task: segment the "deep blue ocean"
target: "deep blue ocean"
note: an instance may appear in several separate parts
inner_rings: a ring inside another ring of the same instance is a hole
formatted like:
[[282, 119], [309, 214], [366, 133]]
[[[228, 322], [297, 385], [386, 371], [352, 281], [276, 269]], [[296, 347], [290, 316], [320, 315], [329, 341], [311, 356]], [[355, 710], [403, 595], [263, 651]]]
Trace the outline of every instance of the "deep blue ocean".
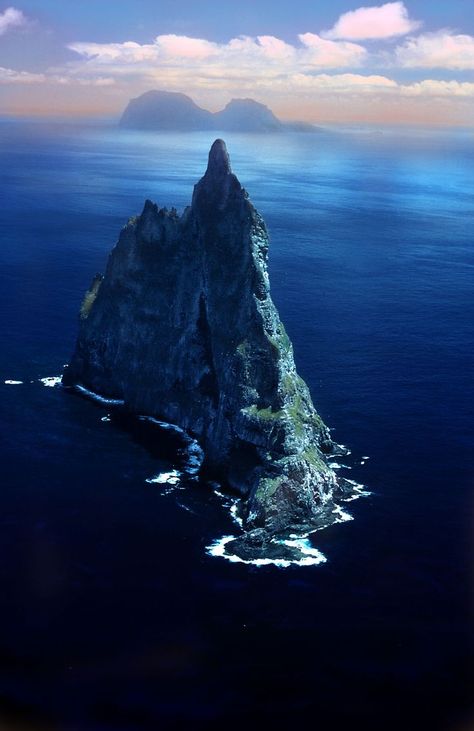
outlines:
[[110, 409], [37, 380], [60, 375], [74, 348], [81, 299], [94, 274], [104, 270], [108, 254], [129, 216], [141, 212], [145, 198], [182, 210], [190, 201], [193, 184], [203, 175], [213, 134], [138, 134], [103, 126], [3, 121], [0, 125], [1, 185], [0, 311], [1, 475], [0, 504], [0, 727], [51, 731], [136, 731], [157, 729], [294, 728], [302, 725], [320, 731], [358, 730], [463, 731], [469, 728], [469, 642], [472, 614], [472, 490], [474, 199], [474, 133], [464, 130], [341, 128], [315, 135], [225, 136], [234, 170], [267, 222], [271, 238], [269, 269], [273, 296], [294, 346], [297, 366], [334, 438], [352, 449], [341, 474], [367, 486], [372, 495], [347, 504], [352, 520], [313, 534], [310, 541], [328, 560], [318, 566], [281, 568], [233, 563], [205, 553], [211, 541], [237, 530], [221, 499], [205, 484], [160, 485], [145, 479], [175, 468], [178, 459], [159, 431], [106, 417]]

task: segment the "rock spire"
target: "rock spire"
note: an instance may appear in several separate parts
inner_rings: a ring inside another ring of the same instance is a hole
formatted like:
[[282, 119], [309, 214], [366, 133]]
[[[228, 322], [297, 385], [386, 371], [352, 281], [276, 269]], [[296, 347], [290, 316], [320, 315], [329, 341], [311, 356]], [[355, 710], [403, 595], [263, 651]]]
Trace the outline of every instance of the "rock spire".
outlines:
[[150, 415], [179, 426], [197, 439], [205, 453], [202, 474], [216, 479], [243, 497], [241, 512], [248, 540], [261, 541], [263, 537], [334, 522], [334, 497], [343, 488], [324, 456], [335, 451], [329, 432], [314, 407], [307, 386], [296, 372], [292, 346], [271, 298], [267, 266], [269, 240], [265, 224], [232, 171], [225, 143], [217, 139], [211, 147], [206, 173], [195, 187], [191, 205], [180, 215], [147, 201], [140, 216], [129, 220], [110, 255], [103, 279], [95, 277], [82, 309], [76, 349], [62, 380], [66, 386], [80, 385], [106, 397], [122, 400], [129, 412]]

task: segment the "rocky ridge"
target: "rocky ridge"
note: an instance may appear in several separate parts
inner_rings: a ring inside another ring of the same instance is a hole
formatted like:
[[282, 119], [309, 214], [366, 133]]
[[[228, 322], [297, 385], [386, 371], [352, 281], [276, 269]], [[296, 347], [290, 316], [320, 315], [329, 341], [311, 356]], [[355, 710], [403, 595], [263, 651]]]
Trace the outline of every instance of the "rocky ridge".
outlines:
[[130, 101], [123, 113], [119, 123], [122, 128], [153, 131], [194, 131], [213, 130], [226, 132], [255, 133], [275, 133], [287, 131], [306, 132], [321, 131], [313, 125], [303, 122], [284, 122], [278, 119], [268, 107], [252, 99], [232, 99], [223, 110], [213, 113], [200, 107], [187, 95], [175, 92], [151, 90]]
[[292, 345], [271, 298], [267, 266], [269, 240], [265, 224], [232, 170], [224, 141], [216, 140], [210, 150], [207, 171], [195, 187], [191, 204], [181, 215], [146, 200], [142, 215], [129, 220], [110, 255], [104, 277], [96, 275], [80, 309], [80, 329], [73, 357], [63, 376], [64, 386], [80, 386], [110, 399], [122, 401], [130, 413], [145, 414], [179, 426], [198, 441], [204, 453], [201, 475], [220, 482], [242, 497], [239, 510], [246, 533], [234, 542], [232, 552], [248, 555], [261, 554], [272, 537], [306, 532], [335, 521], [333, 500], [347, 492], [348, 484], [329, 467], [325, 456], [339, 452], [316, 409], [306, 385], [296, 372]]

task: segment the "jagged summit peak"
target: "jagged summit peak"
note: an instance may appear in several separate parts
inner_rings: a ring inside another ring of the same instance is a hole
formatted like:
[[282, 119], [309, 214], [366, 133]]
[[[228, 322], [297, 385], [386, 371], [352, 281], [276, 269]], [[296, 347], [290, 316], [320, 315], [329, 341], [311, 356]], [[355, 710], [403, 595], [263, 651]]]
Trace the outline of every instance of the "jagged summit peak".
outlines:
[[208, 164], [206, 174], [213, 177], [220, 177], [232, 173], [229, 155], [224, 140], [220, 139], [216, 139], [212, 145], [209, 153]]
[[221, 208], [241, 193], [242, 189], [237, 177], [232, 172], [229, 155], [225, 143], [222, 139], [216, 139], [212, 145], [209, 153], [207, 170], [204, 175], [194, 188], [192, 203], [193, 207], [198, 208], [202, 213], [205, 211], [210, 212], [214, 206]]

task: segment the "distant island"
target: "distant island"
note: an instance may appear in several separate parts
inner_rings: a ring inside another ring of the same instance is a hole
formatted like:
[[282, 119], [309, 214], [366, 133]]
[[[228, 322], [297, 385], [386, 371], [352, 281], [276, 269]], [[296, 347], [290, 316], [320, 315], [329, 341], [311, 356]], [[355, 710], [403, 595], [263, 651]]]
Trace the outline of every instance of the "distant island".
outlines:
[[63, 384], [132, 412], [178, 426], [197, 441], [202, 449], [201, 475], [226, 486], [242, 497], [239, 513], [245, 533], [225, 546], [228, 551], [247, 560], [271, 555], [284, 558], [300, 550], [280, 539], [338, 522], [336, 498], [349, 495], [353, 487], [331, 469], [325, 455], [343, 453], [314, 407], [309, 390], [296, 371], [292, 345], [270, 295], [267, 256], [269, 243], [266, 225], [232, 171], [224, 141], [216, 140], [210, 150], [207, 172], [194, 188], [192, 204], [181, 214], [146, 201], [142, 214], [129, 220], [109, 258], [105, 275], [95, 277], [81, 307], [80, 330], [74, 355], [63, 376]]
[[321, 131], [319, 127], [303, 122], [284, 122], [278, 119], [268, 107], [252, 99], [232, 99], [223, 110], [213, 113], [201, 108], [188, 96], [182, 93], [154, 90], [145, 93], [129, 102], [118, 124], [123, 128], [155, 131], [205, 131], [210, 130], [252, 133], [274, 133], [292, 131], [312, 133]]

